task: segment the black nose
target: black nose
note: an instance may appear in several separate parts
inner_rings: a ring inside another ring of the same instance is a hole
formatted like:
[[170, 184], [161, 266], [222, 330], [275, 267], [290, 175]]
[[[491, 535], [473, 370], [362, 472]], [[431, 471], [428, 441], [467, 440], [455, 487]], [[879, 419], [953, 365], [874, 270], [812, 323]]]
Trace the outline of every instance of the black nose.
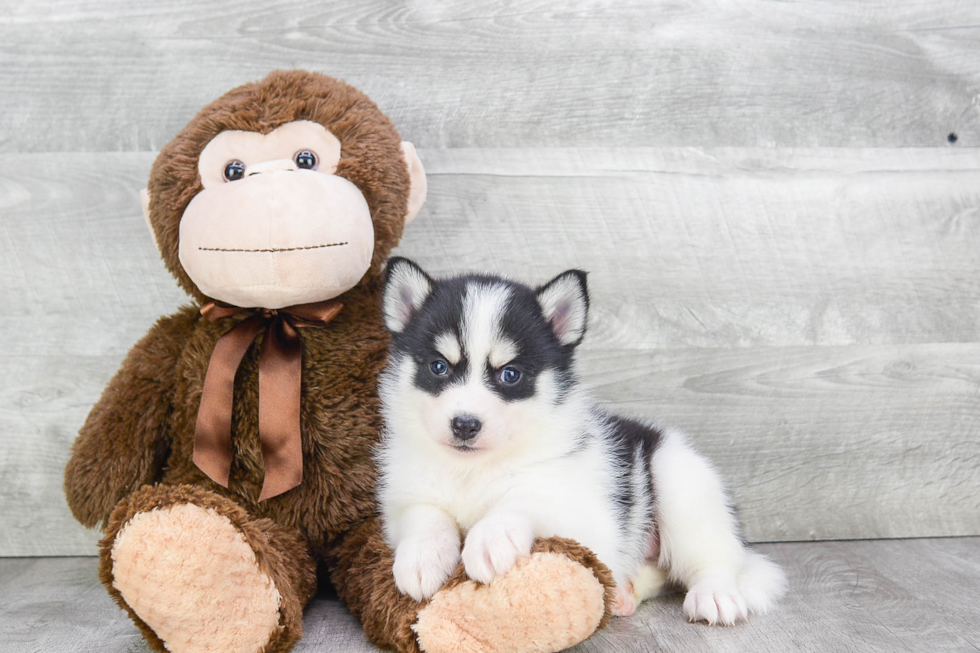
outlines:
[[465, 415], [454, 417], [451, 422], [451, 425], [454, 436], [458, 439], [465, 441], [472, 439], [477, 435], [481, 428], [482, 424], [477, 418], [470, 416]]

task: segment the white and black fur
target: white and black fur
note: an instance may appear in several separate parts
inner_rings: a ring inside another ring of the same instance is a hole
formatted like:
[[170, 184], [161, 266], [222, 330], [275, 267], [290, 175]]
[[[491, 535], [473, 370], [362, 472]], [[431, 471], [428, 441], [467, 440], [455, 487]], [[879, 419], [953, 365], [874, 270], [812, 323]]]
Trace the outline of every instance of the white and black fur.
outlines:
[[436, 281], [408, 259], [394, 258], [388, 262], [383, 312], [392, 340], [389, 362], [379, 385], [386, 427], [378, 457], [381, 475], [379, 498], [389, 544], [395, 549], [394, 576], [400, 590], [420, 601], [437, 591], [462, 560], [469, 577], [485, 583], [507, 572], [518, 558], [529, 555], [534, 538], [556, 536], [571, 538], [590, 548], [612, 571], [617, 587], [615, 614], [630, 614], [638, 602], [655, 595], [668, 580], [688, 588], [683, 610], [688, 619], [729, 624], [770, 607], [786, 586], [782, 570], [761, 555], [747, 549], [739, 537], [724, 485], [714, 468], [689, 446], [680, 432], [610, 415], [599, 408], [578, 383], [573, 370], [573, 352], [585, 334], [588, 306], [585, 272], [569, 270], [536, 290], [495, 276], [471, 275]]

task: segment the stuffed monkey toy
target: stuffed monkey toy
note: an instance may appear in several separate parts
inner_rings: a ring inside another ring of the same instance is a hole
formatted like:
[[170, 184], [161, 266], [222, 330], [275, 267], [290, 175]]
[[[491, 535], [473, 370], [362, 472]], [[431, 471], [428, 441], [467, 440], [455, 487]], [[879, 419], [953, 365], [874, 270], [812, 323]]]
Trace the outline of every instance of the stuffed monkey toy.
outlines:
[[86, 527], [101, 526], [100, 579], [156, 651], [283, 653], [302, 637], [302, 611], [315, 592], [319, 565], [375, 644], [399, 651], [557, 651], [584, 639], [608, 619], [612, 585], [608, 569], [583, 547], [558, 537], [537, 542], [533, 554], [486, 587], [467, 579], [461, 568], [431, 600], [421, 604], [398, 592], [392, 576], [393, 553], [385, 543], [376, 510], [373, 454], [382, 426], [375, 383], [389, 343], [380, 309], [384, 261], [426, 198], [425, 175], [417, 154], [367, 96], [334, 78], [301, 71], [279, 72], [231, 91], [203, 109], [157, 156], [144, 197], [144, 211], [166, 266], [195, 303], [159, 320], [129, 353], [81, 428], [65, 473], [65, 490], [72, 513]]

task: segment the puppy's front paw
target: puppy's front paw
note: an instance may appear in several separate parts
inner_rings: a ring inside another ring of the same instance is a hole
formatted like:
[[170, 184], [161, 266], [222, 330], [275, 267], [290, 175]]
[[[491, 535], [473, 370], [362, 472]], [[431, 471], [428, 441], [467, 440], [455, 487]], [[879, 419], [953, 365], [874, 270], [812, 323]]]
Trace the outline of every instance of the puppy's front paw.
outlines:
[[732, 625], [736, 622], [747, 618], [747, 609], [745, 601], [738, 589], [734, 576], [725, 572], [710, 572], [703, 575], [688, 591], [683, 606], [683, 613], [691, 621], [705, 621], [710, 625], [717, 623], [725, 625]]
[[442, 587], [449, 576], [455, 571], [460, 559], [458, 543], [449, 539], [407, 538], [396, 547], [393, 571], [396, 585], [401, 592], [419, 601], [429, 598]]
[[488, 585], [494, 577], [504, 574], [512, 568], [518, 558], [529, 556], [534, 538], [532, 526], [529, 520], [517, 514], [502, 514], [487, 517], [476, 524], [467, 535], [462, 554], [462, 558], [468, 577]]

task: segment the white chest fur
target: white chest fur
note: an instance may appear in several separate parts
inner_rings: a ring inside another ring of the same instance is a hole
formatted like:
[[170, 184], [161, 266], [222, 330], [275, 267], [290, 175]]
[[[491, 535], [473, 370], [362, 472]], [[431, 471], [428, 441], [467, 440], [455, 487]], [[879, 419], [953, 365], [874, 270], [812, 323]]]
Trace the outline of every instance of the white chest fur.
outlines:
[[388, 438], [381, 460], [383, 483], [379, 497], [389, 543], [395, 547], [403, 535], [400, 531], [401, 516], [412, 506], [429, 505], [448, 513], [464, 535], [492, 510], [503, 507], [526, 516], [531, 522], [535, 537], [561, 536], [573, 539], [590, 548], [616, 572], [623, 567], [621, 532], [612, 503], [613, 487], [609, 456], [598, 438], [588, 439], [585, 447], [559, 456], [551, 452], [525, 452], [521, 455], [502, 457], [482, 452], [459, 453], [438, 445]]

